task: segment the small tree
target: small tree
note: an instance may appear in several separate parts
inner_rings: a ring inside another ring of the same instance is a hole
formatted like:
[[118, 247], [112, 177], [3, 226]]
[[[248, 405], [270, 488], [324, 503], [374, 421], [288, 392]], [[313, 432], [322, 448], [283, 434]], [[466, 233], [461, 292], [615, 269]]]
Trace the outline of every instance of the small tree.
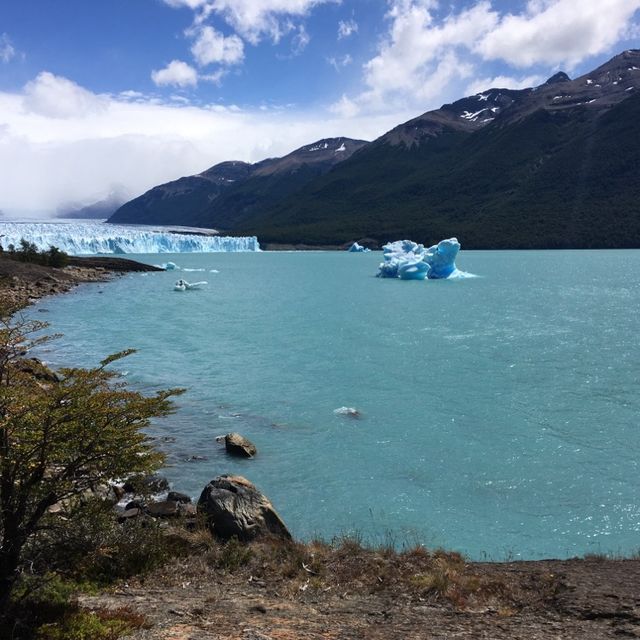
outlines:
[[67, 254], [56, 247], [51, 245], [48, 251], [44, 253], [45, 261], [45, 265], [56, 268], [61, 268], [66, 267], [69, 261], [69, 257]]
[[30, 337], [47, 326], [42, 323], [7, 320], [4, 314], [0, 319], [0, 617], [6, 609], [20, 570], [22, 552], [26, 544], [44, 525], [49, 508], [59, 502], [77, 500], [89, 490], [112, 479], [134, 473], [148, 473], [158, 468], [163, 459], [140, 429], [148, 425], [150, 418], [169, 414], [173, 409], [170, 397], [181, 392], [177, 389], [158, 392], [150, 397], [127, 389], [123, 383], [115, 381], [116, 374], [105, 367], [132, 352], [127, 351], [107, 357], [98, 367], [89, 369], [73, 368], [61, 369], [58, 381], [52, 375], [49, 381], [21, 364], [21, 358], [30, 348], [46, 339]]
[[20, 261], [34, 263], [39, 261], [39, 252], [37, 247], [34, 243], [30, 242], [23, 238], [20, 241], [20, 248], [18, 251]]

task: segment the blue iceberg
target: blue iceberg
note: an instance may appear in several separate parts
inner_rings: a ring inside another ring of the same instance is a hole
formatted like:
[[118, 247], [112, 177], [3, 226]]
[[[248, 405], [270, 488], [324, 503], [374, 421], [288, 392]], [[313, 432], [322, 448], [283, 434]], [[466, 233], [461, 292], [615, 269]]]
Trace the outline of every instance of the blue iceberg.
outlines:
[[440, 279], [447, 278], [454, 274], [457, 270], [455, 261], [460, 249], [460, 244], [456, 238], [452, 238], [443, 240], [427, 249], [424, 260], [430, 267], [428, 274], [428, 279]]
[[348, 252], [370, 252], [370, 249], [365, 247], [361, 245], [357, 242], [354, 242], [348, 250]]
[[408, 240], [402, 240], [386, 244], [383, 248], [383, 256], [384, 260], [379, 266], [377, 277], [388, 278], [399, 278], [405, 280], [443, 279], [462, 274], [456, 267], [455, 261], [460, 249], [460, 244], [456, 238], [449, 238], [442, 241], [426, 249], [424, 245]]

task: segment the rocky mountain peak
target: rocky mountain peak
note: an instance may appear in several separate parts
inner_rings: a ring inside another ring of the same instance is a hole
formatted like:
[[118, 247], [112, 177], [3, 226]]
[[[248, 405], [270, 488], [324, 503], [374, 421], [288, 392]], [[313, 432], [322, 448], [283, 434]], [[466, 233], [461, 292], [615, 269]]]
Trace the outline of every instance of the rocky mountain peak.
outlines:
[[555, 74], [548, 79], [544, 84], [547, 85], [555, 84], [563, 82], [567, 82], [572, 79], [564, 72], [560, 71]]

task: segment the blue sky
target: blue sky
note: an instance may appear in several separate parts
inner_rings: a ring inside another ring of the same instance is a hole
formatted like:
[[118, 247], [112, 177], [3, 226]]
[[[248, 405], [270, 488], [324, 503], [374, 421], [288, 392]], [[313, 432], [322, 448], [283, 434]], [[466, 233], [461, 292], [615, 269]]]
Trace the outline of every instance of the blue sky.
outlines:
[[133, 196], [160, 182], [200, 171], [224, 159], [256, 160], [283, 153], [322, 137], [340, 135], [372, 139], [407, 119], [452, 100], [494, 86], [523, 87], [538, 84], [561, 68], [576, 77], [625, 49], [640, 47], [640, 0], [493, 0], [441, 2], [434, 0], [10, 0], [0, 2], [0, 173], [6, 180], [0, 192], [0, 209], [9, 215], [50, 212], [69, 201], [88, 203], [117, 188]]

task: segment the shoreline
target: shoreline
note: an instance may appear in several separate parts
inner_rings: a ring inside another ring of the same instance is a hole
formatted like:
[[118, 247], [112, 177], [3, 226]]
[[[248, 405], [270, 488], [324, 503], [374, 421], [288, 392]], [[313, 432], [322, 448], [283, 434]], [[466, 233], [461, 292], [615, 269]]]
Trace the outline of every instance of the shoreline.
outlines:
[[[591, 640], [609, 637], [640, 637], [640, 597], [636, 594], [640, 578], [640, 560], [592, 556], [566, 560], [551, 559], [508, 562], [463, 562], [463, 568], [454, 568], [471, 591], [462, 595], [452, 588], [446, 597], [432, 592], [420, 567], [421, 557], [400, 577], [392, 577], [390, 566], [403, 562], [407, 553], [362, 547], [352, 541], [342, 542], [349, 546], [349, 553], [314, 551], [314, 542], [294, 543], [301, 553], [326, 557], [317, 573], [303, 563], [290, 575], [281, 575], [276, 568], [264, 569], [256, 579], [257, 566], [244, 566], [234, 570], [213, 570], [197, 552], [185, 559], [171, 560], [150, 575], [132, 578], [114, 591], [79, 597], [83, 608], [91, 610], [133, 608], [148, 619], [152, 627], [128, 637], [143, 640], [156, 638], [242, 640], [312, 640], [328, 638], [342, 640], [404, 638], [490, 637], [494, 640], [517, 638], [532, 640], [561, 637]], [[83, 283], [108, 281], [121, 273], [163, 269], [121, 258], [71, 258], [69, 267], [62, 269], [22, 263], [0, 256], [0, 300], [23, 308], [44, 297], [68, 292]], [[281, 551], [258, 546], [253, 555], [266, 563], [268, 558]], [[373, 567], [364, 575], [351, 576], [352, 564]], [[475, 593], [471, 587], [477, 579], [484, 586]], [[442, 551], [443, 563], [451, 562]]]
[[108, 281], [119, 275], [131, 272], [141, 272], [164, 271], [160, 268], [124, 258], [100, 257], [70, 257], [68, 266], [61, 268], [51, 267], [10, 259], [0, 254], [0, 301], [9, 308], [21, 309], [47, 296], [65, 293], [82, 284]]

